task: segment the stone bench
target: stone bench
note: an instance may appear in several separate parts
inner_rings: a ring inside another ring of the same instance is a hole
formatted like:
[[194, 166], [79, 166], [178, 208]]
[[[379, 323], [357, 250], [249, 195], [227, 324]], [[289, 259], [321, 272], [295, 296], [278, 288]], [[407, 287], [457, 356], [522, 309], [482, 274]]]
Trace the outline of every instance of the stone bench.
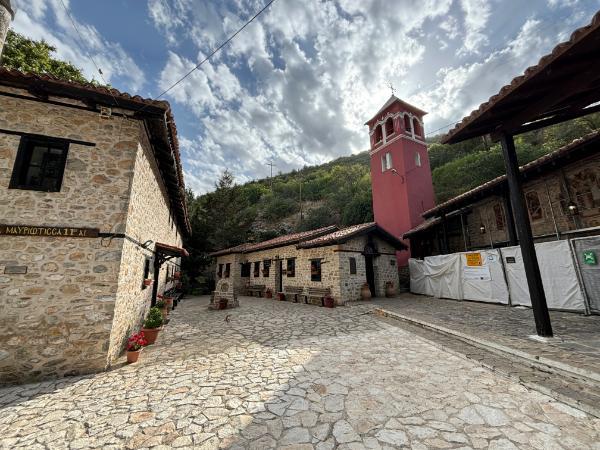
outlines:
[[289, 294], [289, 300], [294, 302], [296, 303], [299, 301], [298, 298], [304, 291], [304, 287], [292, 286], [284, 286], [283, 292], [285, 295], [287, 300]]
[[246, 287], [246, 291], [249, 296], [254, 296], [255, 292], [257, 297], [263, 297], [266, 289], [266, 285], [250, 285]]
[[309, 287], [307, 295], [307, 303], [320, 306], [324, 306], [324, 297], [330, 294], [330, 288], [317, 288]]

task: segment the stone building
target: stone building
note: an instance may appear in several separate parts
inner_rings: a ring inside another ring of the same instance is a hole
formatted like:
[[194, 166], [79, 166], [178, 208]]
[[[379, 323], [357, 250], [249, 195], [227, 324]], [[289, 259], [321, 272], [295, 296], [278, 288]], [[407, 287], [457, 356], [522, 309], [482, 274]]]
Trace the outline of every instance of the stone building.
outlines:
[[334, 226], [279, 237], [259, 243], [249, 243], [215, 252], [210, 255], [216, 258], [216, 279], [229, 278], [238, 293], [243, 294], [248, 285], [263, 285], [274, 293], [285, 292], [290, 287], [303, 289], [303, 295], [307, 294], [309, 288], [329, 288], [336, 303], [341, 305], [348, 301], [360, 299], [360, 291], [363, 284], [368, 283], [374, 296], [384, 296], [386, 283], [391, 282], [396, 290], [398, 286], [398, 273], [396, 261], [396, 251], [407, 250], [404, 244], [373, 222], [340, 229]]
[[111, 365], [122, 351], [128, 335], [139, 327], [146, 311], [158, 294], [173, 288], [183, 250], [181, 241], [190, 231], [175, 123], [168, 102], [142, 99], [111, 89], [61, 81], [48, 76], [37, 76], [0, 68], [0, 326], [0, 381], [9, 382], [100, 371]]
[[[534, 237], [536, 242], [596, 235], [600, 234], [600, 132], [594, 132], [521, 167], [524, 194]], [[502, 175], [443, 203], [423, 213], [425, 222], [403, 235], [410, 240], [413, 256], [420, 257], [479, 249], [503, 247], [517, 244], [518, 240], [510, 205], [506, 175]]]

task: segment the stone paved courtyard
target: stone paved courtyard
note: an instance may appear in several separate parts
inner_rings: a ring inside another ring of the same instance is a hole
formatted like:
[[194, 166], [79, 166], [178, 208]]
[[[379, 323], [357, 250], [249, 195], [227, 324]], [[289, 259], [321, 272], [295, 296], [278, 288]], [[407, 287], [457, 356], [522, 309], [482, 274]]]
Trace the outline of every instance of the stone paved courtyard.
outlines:
[[172, 315], [172, 320], [156, 344], [143, 352], [140, 363], [95, 375], [0, 389], [0, 448], [54, 449], [71, 448], [194, 448], [371, 449], [409, 447], [417, 449], [436, 448], [471, 448], [600, 449], [600, 421], [493, 373], [468, 360], [441, 351], [420, 338], [367, 313], [374, 307], [366, 305], [332, 309], [243, 297], [237, 310], [206, 312], [207, 298], [186, 299]]

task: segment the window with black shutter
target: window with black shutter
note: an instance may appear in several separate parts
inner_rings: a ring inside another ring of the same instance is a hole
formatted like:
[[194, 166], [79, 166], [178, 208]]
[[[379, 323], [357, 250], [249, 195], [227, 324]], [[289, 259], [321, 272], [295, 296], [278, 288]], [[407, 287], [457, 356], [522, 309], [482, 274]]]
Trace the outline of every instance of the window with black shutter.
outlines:
[[251, 263], [242, 263], [241, 266], [241, 277], [250, 277], [251, 267]]
[[230, 263], [226, 263], [225, 268], [225, 278], [229, 278], [230, 276], [230, 271], [231, 265]]
[[217, 275], [220, 279], [222, 277], [223, 271], [223, 264], [219, 264], [218, 269]]
[[49, 192], [60, 192], [69, 146], [68, 142], [49, 138], [26, 136], [22, 136], [9, 187], [14, 189], [35, 190]]

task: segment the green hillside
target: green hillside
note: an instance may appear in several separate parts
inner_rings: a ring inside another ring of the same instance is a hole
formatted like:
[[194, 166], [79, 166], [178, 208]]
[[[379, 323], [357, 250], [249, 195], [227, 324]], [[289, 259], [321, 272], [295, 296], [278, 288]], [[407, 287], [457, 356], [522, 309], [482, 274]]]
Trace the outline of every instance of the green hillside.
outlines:
[[[260, 241], [282, 234], [333, 224], [349, 225], [373, 220], [371, 200], [369, 157], [367, 151], [354, 155], [340, 158], [322, 165], [310, 167], [273, 177], [273, 189], [270, 188], [270, 180], [265, 179], [238, 185], [234, 183], [234, 174], [225, 172], [217, 182], [215, 191], [196, 197], [188, 191], [193, 236], [188, 244], [195, 256], [188, 262], [191, 267], [199, 268], [209, 262], [208, 252], [250, 241]], [[440, 144], [438, 137], [429, 140], [429, 150], [434, 186], [438, 203], [447, 200], [505, 172], [499, 144], [480, 138], [451, 146]], [[516, 142], [520, 163], [523, 164], [560, 147], [600, 127], [600, 115], [596, 114], [542, 130], [518, 136]], [[302, 221], [300, 215], [302, 205]]]

